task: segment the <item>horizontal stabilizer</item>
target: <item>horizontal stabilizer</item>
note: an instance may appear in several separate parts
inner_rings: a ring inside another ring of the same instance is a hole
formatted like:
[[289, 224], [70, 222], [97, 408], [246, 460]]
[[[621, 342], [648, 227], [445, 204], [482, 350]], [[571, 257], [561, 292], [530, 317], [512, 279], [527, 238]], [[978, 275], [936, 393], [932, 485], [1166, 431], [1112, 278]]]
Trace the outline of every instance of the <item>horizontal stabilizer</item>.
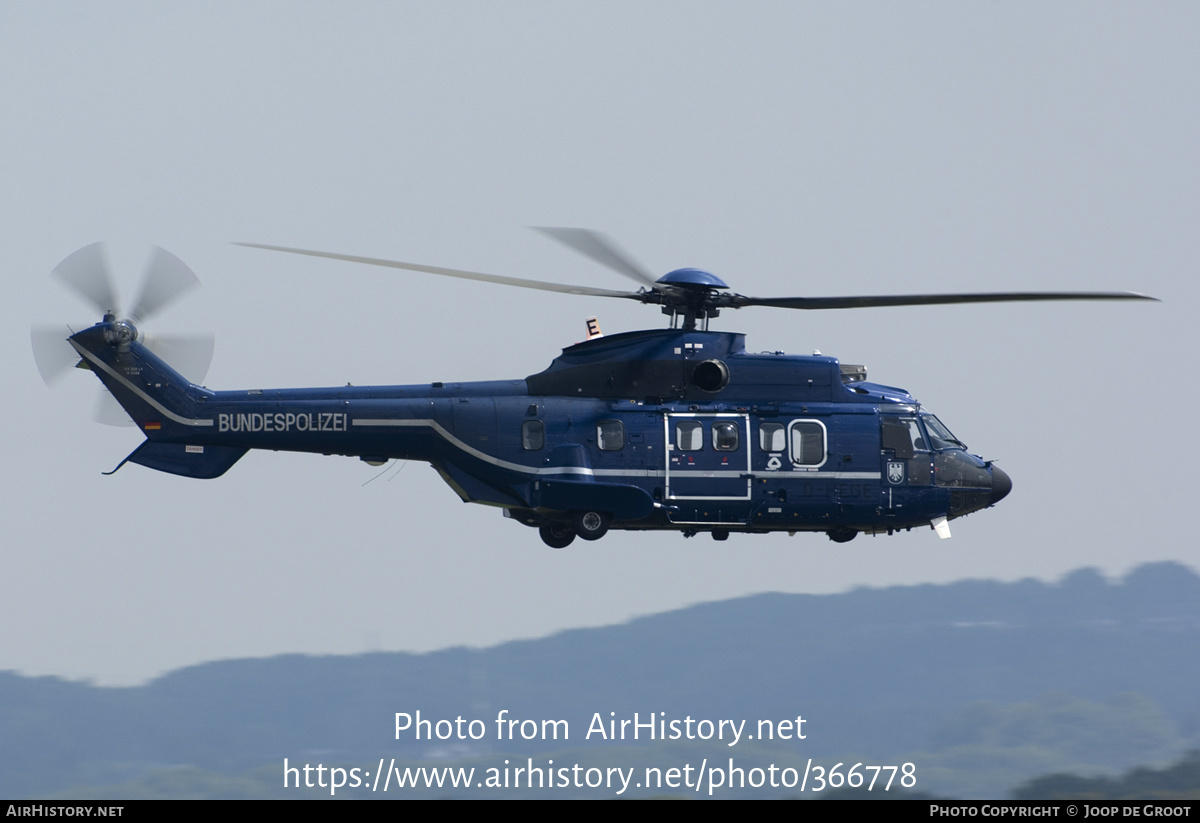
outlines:
[[241, 447], [212, 445], [198, 446], [146, 440], [123, 462], [131, 462], [156, 470], [182, 476], [201, 479], [211, 479], [221, 476], [243, 456], [248, 449]]

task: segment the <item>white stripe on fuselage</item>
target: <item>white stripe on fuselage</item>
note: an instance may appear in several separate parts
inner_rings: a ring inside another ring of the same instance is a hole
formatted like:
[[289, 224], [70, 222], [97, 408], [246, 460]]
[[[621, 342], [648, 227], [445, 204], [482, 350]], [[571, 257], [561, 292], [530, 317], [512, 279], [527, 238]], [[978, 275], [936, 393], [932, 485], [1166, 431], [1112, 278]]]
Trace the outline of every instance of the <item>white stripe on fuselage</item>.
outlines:
[[[663, 469], [595, 469], [580, 467], [561, 467], [539, 468], [500, 459], [469, 445], [456, 437], [433, 419], [358, 418], [350, 420], [353, 426], [372, 427], [427, 427], [458, 449], [480, 460], [503, 469], [529, 475], [540, 476], [570, 475], [600, 477], [664, 477], [666, 473]], [[824, 472], [820, 471], [788, 472], [771, 471], [750, 473], [734, 470], [703, 471], [675, 470], [675, 477], [727, 479], [744, 477], [748, 474], [755, 478], [771, 478], [850, 479], [869, 480], [882, 478], [882, 472]], [[88, 361], [101, 369], [170, 420], [183, 425], [202, 427], [214, 426], [214, 419], [188, 418], [174, 413], [75, 341], [70, 340], [71, 345]]]
[[[595, 469], [576, 467], [538, 468], [500, 459], [473, 447], [460, 440], [433, 419], [356, 418], [351, 421], [353, 426], [374, 427], [425, 427], [433, 429], [438, 435], [455, 447], [478, 459], [501, 468], [525, 474], [540, 475], [574, 475], [604, 477], [664, 477], [666, 472], [661, 469], [638, 470], [630, 469]], [[755, 478], [826, 479], [856, 479], [860, 480], [881, 479], [881, 472], [825, 472], [817, 471], [795, 472], [766, 471], [749, 473]], [[746, 476], [746, 472], [733, 470], [721, 471], [699, 471], [693, 472], [674, 470], [672, 474], [677, 478], [681, 476], [696, 478], [740, 478]]]

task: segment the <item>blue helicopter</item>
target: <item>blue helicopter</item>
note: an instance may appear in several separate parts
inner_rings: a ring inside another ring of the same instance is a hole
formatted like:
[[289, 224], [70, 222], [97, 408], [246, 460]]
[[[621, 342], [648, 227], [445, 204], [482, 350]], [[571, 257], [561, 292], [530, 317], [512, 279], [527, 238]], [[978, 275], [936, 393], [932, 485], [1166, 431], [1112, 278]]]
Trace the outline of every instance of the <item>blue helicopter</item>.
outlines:
[[428, 462], [464, 501], [498, 506], [508, 518], [537, 529], [546, 545], [563, 549], [577, 538], [597, 541], [610, 529], [674, 531], [726, 540], [730, 533], [823, 532], [835, 542], [925, 526], [948, 539], [949, 521], [996, 504], [1010, 492], [1013, 482], [1001, 468], [975, 455], [907, 391], [866, 381], [866, 368], [829, 357], [746, 352], [744, 334], [708, 330], [720, 310], [761, 306], [805, 310], [1012, 301], [1155, 299], [1130, 292], [1057, 292], [758, 298], [737, 294], [711, 272], [683, 267], [656, 279], [605, 236], [583, 229], [540, 229], [552, 238], [640, 284], [638, 291], [615, 291], [278, 246], [239, 245], [568, 294], [624, 299], [661, 306], [670, 328], [603, 335], [591, 320], [588, 340], [563, 349], [548, 368], [523, 379], [391, 386], [213, 391], [200, 384], [212, 341], [143, 337], [137, 325], [199, 282], [183, 262], [158, 248], [133, 309], [123, 318], [99, 243], [66, 257], [53, 274], [103, 313], [102, 321], [65, 339], [58, 330], [34, 329], [34, 355], [46, 382], [72, 365], [92, 370], [146, 438], [113, 472], [128, 462], [191, 478], [219, 478], [251, 448], [354, 456], [374, 466], [396, 459]]

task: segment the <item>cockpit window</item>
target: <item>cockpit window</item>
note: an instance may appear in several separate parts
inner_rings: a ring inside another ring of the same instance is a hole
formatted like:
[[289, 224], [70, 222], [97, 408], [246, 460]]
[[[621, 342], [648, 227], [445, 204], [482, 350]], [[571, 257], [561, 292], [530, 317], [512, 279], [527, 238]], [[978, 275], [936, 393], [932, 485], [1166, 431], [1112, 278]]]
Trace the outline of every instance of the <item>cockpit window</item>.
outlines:
[[966, 449], [966, 444], [954, 437], [941, 421], [932, 414], [922, 414], [921, 416], [929, 436], [931, 446], [934, 450], [955, 449]]
[[882, 449], [893, 450], [897, 458], [912, 458], [915, 452], [930, 450], [916, 419], [912, 417], [896, 417], [882, 416], [880, 420], [881, 424]]

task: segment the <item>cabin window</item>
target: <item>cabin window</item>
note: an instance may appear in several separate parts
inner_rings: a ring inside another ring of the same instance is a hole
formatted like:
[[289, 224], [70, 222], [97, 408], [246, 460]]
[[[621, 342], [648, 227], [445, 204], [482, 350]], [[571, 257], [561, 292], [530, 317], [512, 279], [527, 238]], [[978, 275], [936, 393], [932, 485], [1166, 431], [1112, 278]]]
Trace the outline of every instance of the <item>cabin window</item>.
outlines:
[[712, 430], [713, 448], [718, 451], [735, 451], [739, 448], [740, 434], [740, 429], [737, 423], [732, 421], [718, 421], [713, 423]]
[[525, 450], [539, 450], [543, 448], [545, 439], [544, 430], [544, 423], [540, 420], [529, 420], [523, 422], [521, 431], [522, 435], [522, 445]]
[[604, 420], [597, 425], [597, 441], [600, 449], [606, 451], [616, 451], [624, 448], [624, 430], [623, 423], [618, 420]]
[[675, 426], [675, 441], [677, 448], [683, 451], [697, 451], [702, 449], [703, 441], [703, 424], [696, 420], [677, 420]]
[[782, 452], [785, 448], [785, 434], [784, 425], [777, 423], [761, 423], [759, 427], [760, 443], [761, 450], [765, 452]]
[[790, 424], [791, 450], [791, 460], [795, 466], [815, 467], [822, 465], [826, 459], [826, 433], [825, 426], [818, 421], [795, 421]]

